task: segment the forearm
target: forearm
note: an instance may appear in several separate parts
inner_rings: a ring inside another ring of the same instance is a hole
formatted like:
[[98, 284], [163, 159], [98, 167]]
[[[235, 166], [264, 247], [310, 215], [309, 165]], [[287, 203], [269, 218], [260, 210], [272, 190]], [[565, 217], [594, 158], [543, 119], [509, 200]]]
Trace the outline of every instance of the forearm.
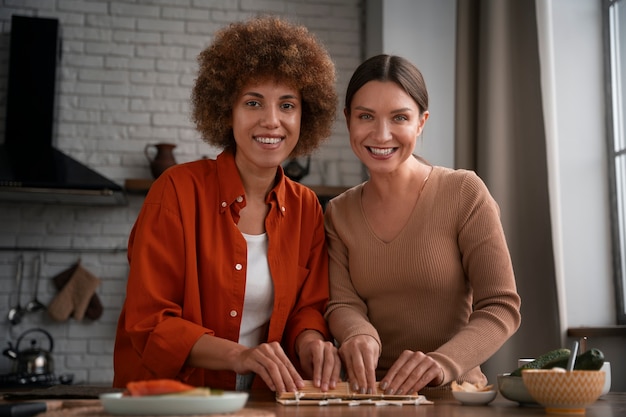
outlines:
[[187, 366], [215, 370], [223, 370], [232, 371], [240, 375], [253, 373], [261, 377], [271, 390], [278, 392], [290, 391], [294, 392], [303, 387], [303, 382], [295, 367], [289, 360], [278, 342], [263, 343], [253, 348], [249, 348], [235, 342], [205, 334], [201, 336], [193, 346], [187, 359]]
[[213, 370], [234, 370], [237, 359], [242, 352], [248, 348], [235, 342], [225, 339], [205, 334], [201, 336], [191, 349], [186, 363], [188, 366]]
[[375, 339], [380, 347], [381, 343], [378, 332], [365, 316], [360, 312], [358, 312], [351, 308], [345, 307], [334, 309], [330, 314], [326, 314], [329, 325], [330, 331], [340, 344], [353, 337], [363, 335], [370, 336]]

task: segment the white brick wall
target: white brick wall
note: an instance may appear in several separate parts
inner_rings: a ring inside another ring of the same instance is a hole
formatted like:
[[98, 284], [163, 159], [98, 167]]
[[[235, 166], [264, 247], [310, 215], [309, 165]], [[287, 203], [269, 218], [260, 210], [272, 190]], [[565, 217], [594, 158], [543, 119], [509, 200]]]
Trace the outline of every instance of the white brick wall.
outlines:
[[[229, 22], [265, 12], [283, 15], [306, 25], [325, 42], [337, 66], [340, 98], [351, 73], [361, 60], [361, 0], [105, 0], [0, 0], [0, 141], [4, 141], [5, 101], [11, 14], [59, 18], [64, 48], [60, 72], [56, 144], [58, 148], [120, 184], [127, 178], [150, 178], [144, 151], [145, 144], [161, 141], [176, 142], [175, 155], [179, 163], [217, 154], [215, 150], [202, 142], [189, 120], [189, 99], [196, 69], [196, 56], [210, 41], [214, 31]], [[29, 328], [42, 327], [51, 333], [55, 341], [53, 353], [56, 374], [72, 373], [77, 383], [110, 384], [112, 377], [112, 355], [115, 325], [124, 296], [127, 266], [125, 249], [129, 231], [143, 201], [142, 195], [130, 195], [127, 207], [87, 207], [34, 204], [0, 203], [0, 350]], [[97, 292], [105, 308], [103, 316], [98, 320], [54, 322], [43, 312], [27, 314], [19, 325], [11, 326], [6, 318], [9, 307], [16, 303], [15, 264], [19, 254], [25, 255], [25, 265], [21, 302], [24, 306], [33, 296], [33, 260], [40, 252], [44, 248], [39, 298], [47, 303], [57, 294], [50, 279], [80, 258], [84, 266], [102, 280]], [[361, 168], [350, 149], [341, 112], [338, 112], [335, 134], [313, 158], [312, 171], [302, 182], [320, 185], [319, 161], [335, 160], [339, 165], [342, 185], [352, 185], [361, 181]], [[12, 361], [0, 355], [0, 373], [11, 372]], [[33, 250], [10, 250], [17, 247]]]

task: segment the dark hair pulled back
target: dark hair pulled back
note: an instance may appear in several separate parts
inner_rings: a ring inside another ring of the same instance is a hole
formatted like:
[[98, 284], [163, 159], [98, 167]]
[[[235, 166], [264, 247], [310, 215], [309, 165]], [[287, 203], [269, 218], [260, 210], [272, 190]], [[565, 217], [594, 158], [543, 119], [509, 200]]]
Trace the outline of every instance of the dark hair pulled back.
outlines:
[[384, 82], [388, 81], [396, 83], [410, 95], [416, 103], [422, 113], [428, 109], [428, 92], [421, 72], [415, 65], [405, 58], [393, 55], [381, 54], [369, 58], [357, 67], [350, 80], [346, 91], [345, 100], [345, 108], [349, 113], [352, 100], [357, 91], [369, 81], [380, 81]]

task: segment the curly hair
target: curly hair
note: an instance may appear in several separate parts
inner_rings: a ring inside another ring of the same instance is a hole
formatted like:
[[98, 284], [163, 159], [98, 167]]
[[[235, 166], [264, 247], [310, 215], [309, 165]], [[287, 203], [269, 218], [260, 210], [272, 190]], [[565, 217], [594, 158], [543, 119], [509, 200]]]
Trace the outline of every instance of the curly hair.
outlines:
[[290, 157], [306, 155], [315, 149], [330, 136], [338, 102], [335, 85], [336, 77], [334, 64], [324, 46], [303, 26], [293, 24], [276, 17], [265, 16], [254, 18], [244, 22], [233, 23], [216, 33], [214, 42], [198, 55], [199, 73], [192, 91], [192, 118], [204, 141], [221, 148], [235, 150], [236, 146], [231, 123], [232, 108], [237, 95], [248, 82], [270, 78], [287, 83], [301, 92], [302, 100], [301, 135]]

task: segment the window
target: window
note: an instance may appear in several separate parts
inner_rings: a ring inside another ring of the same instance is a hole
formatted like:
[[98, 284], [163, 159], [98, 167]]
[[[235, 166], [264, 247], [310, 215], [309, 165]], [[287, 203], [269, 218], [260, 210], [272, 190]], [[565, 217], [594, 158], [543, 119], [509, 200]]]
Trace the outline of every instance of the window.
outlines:
[[613, 248], [613, 264], [616, 294], [617, 318], [619, 324], [626, 324], [626, 141], [625, 137], [626, 105], [624, 101], [626, 97], [626, 0], [601, 0], [603, 3], [605, 68], [606, 78], [607, 140], [611, 213], [611, 217]]

